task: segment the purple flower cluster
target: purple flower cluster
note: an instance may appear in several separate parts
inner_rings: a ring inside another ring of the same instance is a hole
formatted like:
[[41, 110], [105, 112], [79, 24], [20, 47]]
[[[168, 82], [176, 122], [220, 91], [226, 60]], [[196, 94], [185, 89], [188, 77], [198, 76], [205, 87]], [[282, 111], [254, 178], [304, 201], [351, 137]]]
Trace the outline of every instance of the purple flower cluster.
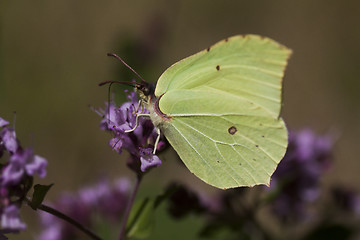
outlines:
[[273, 209], [277, 215], [283, 219], [298, 219], [304, 217], [306, 203], [314, 202], [319, 195], [319, 181], [324, 172], [327, 170], [331, 163], [331, 151], [333, 144], [332, 139], [328, 136], [317, 136], [311, 131], [307, 129], [297, 132], [291, 132], [289, 138], [289, 146], [286, 155], [279, 165], [272, 178], [271, 189], [273, 191], [277, 190], [278, 194], [273, 204]]
[[[112, 186], [107, 180], [103, 180], [94, 186], [85, 187], [77, 192], [76, 194], [64, 194], [53, 204], [54, 208], [66, 214], [85, 226], [93, 228], [100, 222], [105, 222], [109, 224], [115, 224], [124, 211], [127, 203], [131, 187], [130, 182], [126, 179], [117, 179]], [[45, 212], [41, 212], [42, 229], [43, 229], [39, 237], [40, 240], [59, 240], [76, 239], [78, 231], [68, 223], [56, 217]]]
[[[131, 156], [127, 162], [128, 166], [133, 170], [138, 173], [144, 172], [151, 168], [156, 167], [161, 165], [161, 161], [158, 156], [157, 156], [152, 153], [157, 136], [156, 130], [150, 119], [147, 119], [143, 117], [138, 117], [138, 125], [134, 131], [125, 132], [132, 129], [136, 126], [136, 114], [141, 113], [145, 114], [149, 112], [141, 106], [138, 106], [138, 100], [135, 92], [130, 92], [127, 97], [130, 101], [123, 103], [120, 107], [116, 107], [113, 103], [110, 103], [105, 111], [101, 111], [104, 118], [101, 122], [100, 126], [102, 130], [110, 131], [115, 135], [109, 142], [110, 146], [121, 155], [123, 149], [125, 149], [129, 152]], [[157, 150], [162, 150], [165, 145], [165, 141], [159, 141], [157, 148]], [[140, 108], [140, 112], [136, 111]]]
[[47, 161], [43, 158], [37, 155], [34, 155], [33, 150], [30, 148], [23, 149], [20, 145], [20, 143], [16, 136], [15, 130], [7, 125], [10, 123], [1, 118], [0, 117], [0, 157], [7, 153], [8, 160], [2, 163], [0, 167], [0, 207], [1, 231], [2, 233], [9, 232], [16, 232], [20, 230], [24, 230], [27, 226], [20, 220], [19, 213], [19, 208], [23, 200], [32, 184], [32, 177], [36, 174], [40, 177], [45, 177], [46, 171]]

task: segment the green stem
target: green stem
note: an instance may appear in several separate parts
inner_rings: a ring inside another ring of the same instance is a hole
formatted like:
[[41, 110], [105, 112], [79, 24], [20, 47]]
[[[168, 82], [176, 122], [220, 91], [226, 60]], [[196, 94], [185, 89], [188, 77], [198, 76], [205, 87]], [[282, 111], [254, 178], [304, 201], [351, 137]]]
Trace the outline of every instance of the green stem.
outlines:
[[[49, 206], [42, 204], [40, 204], [37, 209], [39, 209], [43, 211], [53, 215], [71, 224], [78, 229], [89, 236], [90, 237], [95, 240], [102, 240], [102, 238], [98, 236], [89, 229], [87, 228], [77, 221], [69, 216]], [[31, 202], [29, 199], [25, 198], [25, 200], [30, 206]]]
[[121, 226], [119, 240], [124, 240], [126, 236], [126, 228], [127, 224], [131, 209], [135, 199], [136, 193], [137, 195], [138, 190], [142, 177], [142, 175], [138, 173], [134, 189], [131, 195], [124, 214]]

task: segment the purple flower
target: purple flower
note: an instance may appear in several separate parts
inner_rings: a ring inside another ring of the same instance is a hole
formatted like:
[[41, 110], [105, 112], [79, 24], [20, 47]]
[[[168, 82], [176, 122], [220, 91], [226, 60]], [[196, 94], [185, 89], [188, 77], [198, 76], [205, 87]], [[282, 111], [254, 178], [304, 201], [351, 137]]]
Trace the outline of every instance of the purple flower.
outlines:
[[[130, 183], [127, 179], [118, 179], [114, 184], [110, 184], [108, 180], [102, 180], [94, 186], [88, 186], [81, 189], [75, 194], [66, 193], [57, 201], [53, 204], [54, 208], [59, 210], [70, 216], [89, 228], [96, 227], [100, 220], [106, 223], [116, 223], [118, 219], [122, 216], [126, 206], [131, 188]], [[38, 238], [41, 240], [58, 240], [77, 239], [77, 233], [71, 225], [47, 213], [43, 212], [40, 216], [43, 230]]]
[[25, 197], [31, 186], [29, 186], [32, 181], [32, 177], [36, 174], [45, 178], [46, 172], [47, 161], [43, 158], [37, 155], [34, 155], [31, 148], [23, 149], [20, 145], [20, 143], [16, 136], [15, 130], [7, 126], [9, 123], [0, 117], [0, 127], [2, 127], [0, 134], [0, 157], [2, 157], [4, 151], [7, 151], [9, 156], [0, 167], [0, 221], [1, 219], [0, 240], [4, 233], [17, 232], [26, 228], [26, 225], [20, 220], [19, 211], [19, 207], [23, 198]]
[[[104, 118], [100, 124], [100, 128], [104, 130], [111, 131], [115, 136], [109, 141], [109, 145], [121, 155], [123, 149], [126, 149], [131, 155], [127, 162], [128, 166], [133, 170], [138, 173], [144, 172], [153, 167], [159, 166], [161, 165], [161, 161], [158, 156], [152, 154], [157, 135], [155, 127], [149, 119], [141, 117], [138, 118], [138, 125], [134, 131], [130, 132], [125, 131], [133, 129], [136, 125], [136, 112], [149, 113], [146, 109], [142, 109], [142, 106], [138, 107], [138, 100], [135, 92], [130, 92], [127, 97], [128, 97], [129, 101], [124, 103], [119, 107], [114, 106], [111, 102], [103, 112]], [[160, 141], [156, 150], [162, 150], [165, 145], [165, 141]]]
[[328, 136], [317, 136], [311, 131], [307, 129], [297, 132], [290, 132], [289, 145], [286, 155], [279, 165], [272, 178], [271, 190], [277, 189], [279, 192], [273, 204], [273, 209], [278, 216], [282, 218], [291, 218], [298, 219], [306, 215], [306, 203], [312, 202], [317, 199], [320, 193], [319, 186], [319, 181], [324, 172], [327, 170], [330, 165], [331, 159], [331, 149], [333, 145], [332, 139]]
[[25, 177], [25, 173], [28, 176], [32, 176], [36, 173], [41, 177], [45, 177], [46, 171], [47, 161], [43, 158], [39, 156], [33, 154], [32, 148], [27, 148], [29, 149], [21, 150], [17, 151], [15, 154], [11, 155], [9, 163], [4, 168], [2, 175], [0, 179], [1, 184], [6, 186], [11, 185], [15, 185], [19, 183]]
[[25, 224], [22, 222], [21, 222], [19, 214], [19, 208], [15, 205], [13, 204], [3, 208], [1, 216], [1, 228], [3, 229], [7, 229], [15, 231], [21, 230], [25, 230], [26, 228], [26, 224]]

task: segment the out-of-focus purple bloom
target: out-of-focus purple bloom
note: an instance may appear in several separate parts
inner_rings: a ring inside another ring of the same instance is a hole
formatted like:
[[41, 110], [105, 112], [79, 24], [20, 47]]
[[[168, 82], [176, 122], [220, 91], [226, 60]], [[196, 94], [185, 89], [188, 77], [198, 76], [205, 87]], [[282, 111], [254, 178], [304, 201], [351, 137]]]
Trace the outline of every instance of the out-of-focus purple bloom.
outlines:
[[[135, 92], [130, 92], [127, 97], [128, 97], [129, 101], [124, 103], [119, 107], [114, 106], [111, 102], [103, 112], [104, 118], [100, 124], [100, 128], [104, 130], [111, 131], [115, 136], [109, 141], [109, 145], [121, 155], [123, 149], [125, 149], [132, 155], [127, 162], [128, 166], [133, 170], [138, 173], [144, 172], [153, 167], [160, 166], [162, 161], [157, 156], [152, 154], [157, 135], [155, 128], [151, 121], [151, 120], [141, 117], [138, 118], [138, 125], [134, 131], [130, 132], [124, 132], [133, 129], [136, 125], [136, 112], [138, 111], [142, 113], [149, 113], [146, 109], [142, 109], [142, 106], [138, 107], [138, 100]], [[156, 150], [162, 150], [165, 145], [165, 141], [160, 141]]]
[[65, 234], [62, 229], [62, 227], [60, 223], [56, 224], [51, 225], [53, 226], [46, 226], [48, 227], [44, 230], [43, 230], [41, 234], [38, 238], [40, 240], [55, 240], [66, 239], [62, 237], [64, 236], [62, 235], [66, 235]]
[[356, 192], [352, 189], [344, 187], [335, 187], [332, 191], [332, 195], [336, 205], [341, 209], [347, 212], [351, 213], [355, 213], [356, 215], [360, 215], [360, 194]]
[[319, 180], [330, 165], [331, 159], [331, 149], [333, 145], [332, 139], [328, 136], [317, 136], [311, 131], [307, 129], [297, 132], [290, 132], [289, 145], [286, 155], [279, 165], [272, 178], [271, 190], [277, 189], [279, 193], [274, 202], [273, 209], [281, 218], [300, 218], [306, 214], [305, 207], [305, 203], [314, 201], [319, 196]]
[[[58, 201], [53, 204], [54, 208], [57, 209], [75, 219], [80, 223], [90, 228], [96, 226], [98, 220], [100, 219], [109, 223], [116, 223], [118, 219], [122, 216], [124, 210], [125, 210], [131, 188], [130, 183], [127, 179], [118, 179], [114, 184], [110, 184], [109, 181], [103, 180], [93, 186], [88, 186], [81, 189], [75, 194], [64, 194]], [[43, 230], [39, 237], [40, 240], [60, 240], [75, 239], [77, 233], [71, 225], [47, 213], [43, 212], [41, 215], [42, 228]]]
[[97, 185], [83, 188], [79, 191], [80, 201], [86, 205], [93, 208], [96, 207], [100, 214], [104, 215], [115, 220], [118, 219], [123, 209], [126, 204], [127, 199], [126, 197], [130, 189], [130, 182], [126, 179], [118, 179], [112, 187], [108, 181], [100, 181]]
[[16, 205], [12, 204], [2, 209], [1, 220], [1, 228], [4, 229], [14, 230], [16, 231], [21, 230], [25, 230], [26, 228], [26, 224], [25, 224], [22, 222], [21, 222], [19, 214], [19, 209]]

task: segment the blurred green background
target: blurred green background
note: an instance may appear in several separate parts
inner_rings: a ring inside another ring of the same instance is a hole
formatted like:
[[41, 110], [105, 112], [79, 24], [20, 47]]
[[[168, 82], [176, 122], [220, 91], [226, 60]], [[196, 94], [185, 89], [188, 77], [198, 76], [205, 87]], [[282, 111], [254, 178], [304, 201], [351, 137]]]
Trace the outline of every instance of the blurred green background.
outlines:
[[[331, 170], [324, 179], [324, 185], [339, 182], [360, 188], [359, 136], [360, 132], [360, 67], [359, 63], [360, 49], [360, 1], [310, 1], [270, 1], [266, 0], [250, 1], [165, 0], [101, 1], [42, 0], [26, 1], [2, 0], [0, 4], [1, 24], [0, 53], [0, 116], [12, 122], [16, 110], [16, 129], [23, 146], [33, 146], [36, 153], [49, 159], [48, 176], [42, 183], [55, 183], [49, 198], [55, 198], [62, 190], [74, 190], [103, 176], [114, 178], [121, 175], [134, 177], [125, 165], [126, 154], [119, 156], [108, 146], [109, 135], [98, 128], [100, 117], [87, 106], [102, 107], [107, 100], [107, 87], [97, 87], [98, 82], [109, 80], [131, 80], [134, 76], [119, 62], [105, 55], [109, 52], [114, 52], [125, 58], [127, 62], [147, 80], [154, 82], [168, 66], [181, 59], [199, 51], [224, 38], [237, 34], [253, 33], [270, 37], [291, 48], [293, 53], [285, 75], [283, 116], [290, 129], [311, 128], [320, 134], [329, 133], [337, 137], [335, 152], [335, 162]], [[143, 188], [155, 186], [159, 189], [173, 179], [191, 182], [194, 187], [208, 191], [212, 190], [174, 161], [174, 152], [161, 156], [165, 162], [162, 167], [154, 170], [147, 177]], [[30, 235], [37, 233], [30, 229]]]

